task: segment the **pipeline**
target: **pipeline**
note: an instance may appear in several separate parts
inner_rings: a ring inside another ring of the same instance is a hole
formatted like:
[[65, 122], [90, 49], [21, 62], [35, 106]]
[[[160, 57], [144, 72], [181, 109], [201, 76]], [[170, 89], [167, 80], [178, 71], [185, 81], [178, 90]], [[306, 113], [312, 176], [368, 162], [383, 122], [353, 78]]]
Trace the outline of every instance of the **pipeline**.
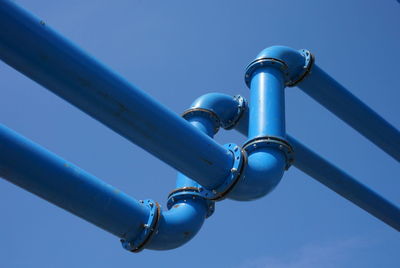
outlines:
[[[207, 94], [197, 99], [181, 117], [175, 114], [149, 96], [60, 36], [42, 21], [7, 0], [0, 0], [0, 57], [3, 61], [93, 117], [119, 134], [179, 171], [175, 189], [168, 195], [167, 210], [163, 211], [158, 203], [150, 199], [138, 201], [3, 126], [0, 127], [0, 176], [21, 187], [119, 237], [124, 248], [136, 253], [143, 249], [164, 250], [179, 247], [194, 237], [206, 219], [214, 213], [215, 203], [226, 198], [242, 201], [248, 201], [263, 197], [274, 189], [280, 182], [284, 173], [292, 164], [336, 192], [396, 229], [400, 231], [400, 210], [396, 207], [286, 134], [285, 124], [284, 87], [298, 86], [396, 159], [400, 154], [400, 135], [397, 130], [318, 68], [310, 52], [281, 46], [270, 47], [262, 51], [246, 68], [245, 81], [250, 89], [250, 104], [241, 96], [230, 96], [218, 93]], [[248, 137], [242, 147], [231, 143], [221, 146], [213, 138], [220, 128], [237, 130]], [[366, 120], [357, 120], [365, 116], [373, 118], [371, 126]], [[337, 104], [345, 100], [348, 105], [343, 109]], [[328, 90], [316, 91], [317, 86]], [[329, 101], [332, 96], [333, 104]]]

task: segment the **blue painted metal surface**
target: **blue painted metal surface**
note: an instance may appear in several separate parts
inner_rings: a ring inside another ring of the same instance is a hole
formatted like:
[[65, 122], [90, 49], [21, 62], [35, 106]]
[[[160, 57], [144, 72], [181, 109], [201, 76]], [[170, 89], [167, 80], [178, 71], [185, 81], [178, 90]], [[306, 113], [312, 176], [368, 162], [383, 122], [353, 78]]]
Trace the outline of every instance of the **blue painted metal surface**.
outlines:
[[[369, 213], [379, 219], [396, 229], [400, 231], [400, 209], [395, 205], [370, 189], [349, 175], [321, 157], [291, 136], [287, 135], [288, 140], [294, 149], [296, 157], [293, 166], [297, 168], [323, 184], [340, 195]], [[248, 135], [247, 127], [249, 120], [248, 113], [245, 112], [238, 123], [237, 127], [235, 129], [246, 136]]]
[[[136, 248], [147, 239], [148, 230], [151, 226], [150, 222], [156, 217], [154, 208], [157, 202], [150, 200], [140, 202], [128, 196], [119, 190], [91, 175], [69, 162], [49, 152], [43, 148], [1, 125], [0, 126], [0, 176], [11, 182], [72, 213], [90, 222], [122, 239], [124, 247], [130, 251]], [[145, 248], [164, 250], [178, 247], [193, 238], [202, 225], [207, 213], [209, 203], [202, 198], [196, 197], [185, 200], [178, 199], [170, 210], [162, 212], [160, 216], [157, 229], [151, 240], [146, 244]]]
[[296, 153], [296, 162], [293, 164], [299, 169], [337, 193], [348, 200], [352, 202], [372, 215], [399, 231], [400, 231], [400, 209], [396, 206], [352, 177], [312, 151], [293, 138], [289, 137], [290, 142], [294, 146]]
[[195, 109], [198, 108], [207, 110], [215, 114], [218, 119], [220, 126], [225, 129], [230, 129], [234, 127], [241, 116], [247, 105], [243, 98], [239, 95], [233, 97], [229, 95], [218, 93], [209, 93], [202, 96], [195, 100], [191, 106], [191, 109]]
[[[286, 160], [284, 155], [281, 151], [274, 148], [260, 146], [256, 149], [250, 147], [247, 162], [243, 175], [232, 190], [227, 194], [227, 198], [245, 201], [256, 199], [264, 196], [275, 188], [284, 173]], [[236, 121], [245, 114], [248, 121], [247, 106], [241, 105], [246, 102], [243, 97], [239, 96], [232, 97], [225, 94], [219, 94], [214, 93], [210, 94], [206, 94], [200, 97], [193, 103], [192, 108], [196, 108], [201, 110], [212, 111], [218, 119], [219, 122], [226, 121]], [[202, 116], [204, 126], [200, 126], [199, 119], [196, 123], [199, 129], [209, 133], [213, 132], [215, 119], [203, 114], [196, 117], [191, 117], [190, 121]], [[248, 122], [243, 124], [243, 120], [239, 120], [234, 128], [239, 126], [243, 128], [247, 129]], [[268, 116], [263, 116], [257, 123], [262, 124]], [[240, 110], [240, 116], [236, 119], [238, 110]], [[271, 98], [276, 97], [271, 94]], [[279, 90], [283, 91], [282, 86]], [[221, 107], [225, 108], [222, 111]], [[281, 125], [281, 122], [276, 123]], [[270, 112], [263, 110], [267, 113]]]
[[261, 68], [255, 71], [252, 75], [250, 89], [250, 104], [249, 131], [248, 138], [249, 140], [260, 137], [268, 136], [272, 136], [284, 138], [286, 133], [285, 128], [285, 113], [284, 82], [283, 73], [278, 69], [271, 67], [266, 68]]
[[138, 236], [141, 232], [143, 223], [147, 222], [149, 215], [149, 210], [147, 206], [128, 196], [119, 190], [91, 175], [69, 162], [62, 159], [0, 124], [0, 176], [11, 182], [76, 215], [121, 238], [127, 238], [127, 236]]
[[311, 73], [301, 82], [298, 85], [302, 90], [360, 133], [398, 161], [400, 161], [400, 132], [394, 127], [379, 115], [326, 73], [316, 65], [314, 64]]
[[222, 183], [230, 171], [233, 159], [231, 153], [206, 135], [198, 131], [184, 120], [129, 83], [124, 79], [95, 60], [55, 32], [43, 22], [20, 8], [10, 1], [0, 0], [0, 59], [82, 110], [123, 136], [183, 173], [196, 180], [205, 186], [212, 188]]
[[208, 208], [204, 204], [204, 199], [195, 197], [190, 199], [184, 200], [182, 199], [178, 200], [170, 210], [163, 212], [163, 215], [160, 220], [158, 231], [146, 247], [146, 248], [151, 249], [159, 250], [172, 249], [180, 246], [192, 239], [200, 229], [206, 217]]
[[[297, 160], [294, 165], [339, 194], [394, 228], [400, 230], [400, 209], [389, 202], [304, 146], [285, 133], [284, 87], [298, 84], [308, 94], [395, 158], [400, 161], [400, 135], [398, 131], [315, 65], [311, 54], [306, 50], [298, 51], [284, 46], [275, 46], [263, 50], [246, 70], [245, 80], [251, 89], [250, 110], [242, 97], [213, 93], [201, 96], [183, 116], [189, 123], [162, 106], [150, 97], [58, 35], [43, 22], [19, 8], [10, 1], [0, 0], [0, 58], [13, 67], [76, 106], [129, 140], [135, 143], [178, 170], [177, 188], [168, 198], [168, 211], [161, 212], [159, 205], [151, 200], [139, 202], [100, 180], [4, 127], [0, 125], [0, 175], [15, 184], [57, 205], [121, 238], [124, 248], [135, 251], [145, 248], [160, 250], [176, 248], [190, 240], [200, 229], [206, 217], [210, 216], [214, 209], [214, 202], [209, 200], [221, 192], [227, 193], [229, 198], [239, 200], [250, 200], [264, 196], [276, 187], [290, 162], [291, 143], [297, 153]], [[221, 126], [226, 129], [234, 128], [249, 136], [243, 150], [232, 143], [222, 147], [211, 138]]]

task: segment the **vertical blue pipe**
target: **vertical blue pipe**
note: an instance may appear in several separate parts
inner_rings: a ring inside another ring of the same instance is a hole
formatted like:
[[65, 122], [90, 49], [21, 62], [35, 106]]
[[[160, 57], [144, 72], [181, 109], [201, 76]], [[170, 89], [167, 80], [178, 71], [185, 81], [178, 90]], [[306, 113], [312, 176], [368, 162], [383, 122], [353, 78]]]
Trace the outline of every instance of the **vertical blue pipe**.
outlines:
[[285, 138], [285, 119], [284, 80], [282, 72], [274, 68], [271, 67], [267, 68], [261, 68], [255, 71], [251, 80], [250, 91], [250, 118], [248, 139], [250, 140], [258, 137], [269, 136], [273, 136]]
[[400, 132], [393, 126], [341, 85], [337, 82], [320, 68], [314, 64], [309, 75], [303, 81], [298, 84], [299, 88], [341, 119], [376, 145], [395, 159], [400, 162]]
[[121, 238], [135, 237], [141, 232], [143, 224], [147, 222], [150, 211], [147, 207], [110, 185], [87, 173], [73, 164], [62, 159], [5, 127], [0, 124], [0, 176], [14, 184], [29, 191], [50, 202], [76, 215]]

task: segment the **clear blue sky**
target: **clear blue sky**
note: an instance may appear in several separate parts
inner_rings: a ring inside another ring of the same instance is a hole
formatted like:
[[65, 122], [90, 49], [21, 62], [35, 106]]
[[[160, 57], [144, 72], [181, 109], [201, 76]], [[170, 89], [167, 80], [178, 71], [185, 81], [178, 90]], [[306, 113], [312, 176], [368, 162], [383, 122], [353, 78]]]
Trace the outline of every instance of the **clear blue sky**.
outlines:
[[[185, 110], [196, 97], [208, 92], [249, 95], [243, 79], [245, 66], [265, 47], [278, 44], [310, 49], [315, 55], [317, 64], [334, 77], [396, 127], [400, 128], [399, 106], [400, 18], [400, 5], [396, 0], [374, 1], [349, 0], [333, 1], [255, 1], [142, 1], [84, 1], [18, 0], [17, 3], [33, 12], [54, 28], [178, 114]], [[207, 267], [257, 268], [350, 267], [400, 267], [400, 234], [294, 168], [290, 168], [275, 191], [260, 200], [242, 203], [228, 200], [217, 204], [216, 211], [193, 240], [179, 249], [161, 252], [147, 250], [136, 255], [123, 250], [117, 238], [15, 186], [0, 179], [0, 267]], [[174, 187], [176, 171], [6, 65], [0, 61], [0, 118], [2, 123], [138, 199], [151, 198], [165, 204], [167, 195]], [[287, 129], [290, 134], [396, 204], [400, 205], [400, 165], [296, 88], [286, 89]], [[220, 143], [234, 142], [241, 144], [245, 138], [234, 132], [220, 132], [216, 138]]]

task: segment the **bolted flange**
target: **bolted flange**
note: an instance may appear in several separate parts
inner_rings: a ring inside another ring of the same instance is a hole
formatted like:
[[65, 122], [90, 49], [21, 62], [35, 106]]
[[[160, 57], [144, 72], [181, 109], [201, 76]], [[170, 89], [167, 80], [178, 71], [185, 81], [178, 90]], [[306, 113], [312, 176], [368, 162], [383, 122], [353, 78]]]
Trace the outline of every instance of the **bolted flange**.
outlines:
[[139, 202], [145, 205], [150, 208], [150, 212], [149, 217], [147, 223], [143, 224], [142, 231], [138, 236], [134, 237], [130, 237], [129, 232], [126, 236], [126, 238], [120, 240], [124, 249], [135, 253], [139, 252], [143, 250], [145, 245], [150, 241], [153, 236], [157, 231], [159, 221], [161, 213], [161, 209], [159, 204], [150, 199], [145, 200], [140, 200]]
[[208, 118], [213, 122], [214, 130], [214, 134], [216, 134], [219, 130], [221, 123], [219, 117], [212, 111], [207, 109], [199, 108], [193, 108], [186, 110], [182, 115], [182, 117], [188, 121], [191, 118], [197, 116]]
[[272, 136], [263, 136], [265, 137], [260, 137], [250, 140], [244, 144], [243, 149], [249, 154], [253, 151], [260, 148], [266, 147], [270, 148], [274, 148], [283, 152], [285, 156], [286, 160], [286, 164], [285, 169], [289, 169], [291, 165], [294, 161], [294, 152], [293, 148], [288, 141], [285, 140], [281, 138]]
[[230, 143], [223, 146], [233, 153], [234, 158], [234, 162], [229, 174], [225, 181], [221, 185], [214, 189], [208, 189], [203, 187], [199, 189], [201, 196], [205, 198], [210, 200], [219, 201], [225, 199], [227, 194], [231, 191], [241, 178], [244, 173], [244, 170], [247, 164], [247, 152], [235, 144]]
[[205, 200], [207, 208], [207, 211], [206, 218], [210, 217], [214, 212], [215, 210], [215, 202], [211, 200], [207, 199], [204, 198], [200, 193], [200, 188], [194, 187], [183, 187], [174, 190], [169, 194], [167, 204], [168, 209], [171, 209], [178, 201], [182, 201], [186, 202], [189, 200], [193, 200], [200, 199]]
[[235, 95], [234, 98], [238, 103], [237, 113], [236, 113], [235, 117], [226, 123], [224, 123], [221, 119], [221, 127], [227, 130], [229, 130], [233, 128], [237, 123], [240, 119], [244, 112], [247, 108], [247, 102], [245, 98], [244, 98], [240, 95]]
[[246, 69], [245, 76], [245, 82], [249, 88], [253, 73], [258, 69], [266, 67], [273, 67], [281, 70], [284, 75], [285, 81], [285, 85], [289, 87], [293, 87], [305, 78], [311, 71], [313, 65], [314, 59], [313, 55], [307, 50], [305, 49], [298, 50], [298, 51], [288, 47], [282, 46], [274, 46], [265, 49], [259, 54], [255, 60], [250, 63]]

